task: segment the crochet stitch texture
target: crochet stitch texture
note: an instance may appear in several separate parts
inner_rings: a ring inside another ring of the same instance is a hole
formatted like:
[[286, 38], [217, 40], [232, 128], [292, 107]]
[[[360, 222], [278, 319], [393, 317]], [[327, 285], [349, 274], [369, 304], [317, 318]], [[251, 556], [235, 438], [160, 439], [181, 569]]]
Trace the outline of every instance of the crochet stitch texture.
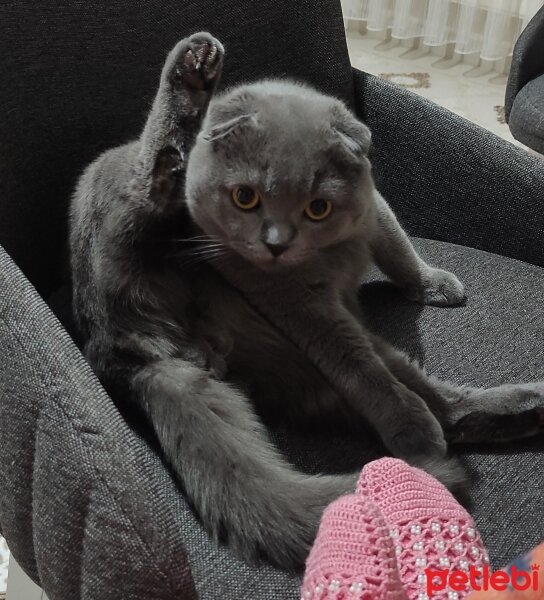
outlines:
[[[342, 497], [330, 505], [324, 513], [318, 535], [309, 556], [302, 591], [302, 600], [427, 600], [427, 580], [426, 569], [468, 571], [471, 565], [480, 570], [488, 561], [487, 553], [472, 518], [444, 486], [430, 475], [397, 459], [385, 458], [367, 464], [361, 474], [355, 494]], [[458, 592], [447, 588], [432, 595], [433, 600], [460, 600], [471, 591]]]

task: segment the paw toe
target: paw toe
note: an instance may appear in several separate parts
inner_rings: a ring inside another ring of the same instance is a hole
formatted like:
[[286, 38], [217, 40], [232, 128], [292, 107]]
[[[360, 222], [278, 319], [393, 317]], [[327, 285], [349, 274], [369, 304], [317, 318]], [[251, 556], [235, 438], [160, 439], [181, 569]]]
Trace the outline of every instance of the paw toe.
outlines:
[[461, 304], [466, 298], [463, 284], [459, 281], [455, 275], [449, 272], [438, 269], [432, 269], [424, 276], [420, 285], [409, 288], [405, 292], [406, 296], [410, 299], [424, 304], [438, 306], [452, 306]]
[[218, 77], [223, 61], [224, 49], [221, 43], [207, 32], [199, 32], [178, 43], [171, 56], [170, 67], [171, 77], [174, 84], [179, 85], [184, 85], [197, 90], [203, 90]]

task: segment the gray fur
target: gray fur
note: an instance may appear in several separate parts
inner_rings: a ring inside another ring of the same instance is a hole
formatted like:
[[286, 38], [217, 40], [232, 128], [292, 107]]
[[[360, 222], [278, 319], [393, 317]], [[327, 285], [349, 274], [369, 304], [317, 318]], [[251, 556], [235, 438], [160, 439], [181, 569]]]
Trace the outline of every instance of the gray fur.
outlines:
[[[297, 421], [330, 418], [371, 423], [392, 453], [426, 469], [451, 485], [458, 481], [458, 467], [447, 458], [444, 431], [465, 415], [485, 406], [499, 412], [515, 412], [521, 399], [536, 390], [513, 385], [490, 392], [452, 386], [429, 377], [400, 352], [364, 330], [357, 300], [358, 285], [372, 259], [413, 300], [441, 305], [459, 303], [464, 297], [463, 286], [452, 274], [432, 268], [420, 259], [386, 203], [374, 187], [369, 160], [370, 131], [339, 102], [298, 83], [270, 80], [236, 88], [211, 98], [222, 66], [223, 47], [206, 32], [181, 41], [166, 58], [158, 93], [141, 138], [101, 155], [84, 173], [73, 196], [70, 233], [75, 313], [89, 361], [114, 398], [145, 414], [186, 493], [210, 533], [249, 559], [261, 556], [287, 569], [303, 563], [325, 505], [355, 487], [356, 475], [309, 476], [298, 472], [272, 446], [256, 413]], [[244, 212], [233, 205], [229, 187], [243, 184], [258, 189], [263, 200], [257, 210]], [[333, 201], [333, 211], [324, 221], [312, 222], [302, 213], [308, 201], [321, 197]], [[284, 252], [274, 256], [269, 247], [280, 244]], [[543, 402], [541, 389], [532, 402]]]

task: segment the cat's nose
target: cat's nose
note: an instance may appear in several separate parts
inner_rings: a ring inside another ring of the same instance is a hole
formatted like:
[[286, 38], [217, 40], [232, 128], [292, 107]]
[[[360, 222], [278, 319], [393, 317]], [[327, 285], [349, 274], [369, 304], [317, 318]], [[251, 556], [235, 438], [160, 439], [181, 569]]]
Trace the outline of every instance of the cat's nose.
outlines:
[[290, 244], [275, 243], [269, 242], [265, 242], [265, 244], [268, 248], [273, 256], [277, 257], [283, 253], [288, 249], [289, 245]]
[[270, 219], [265, 219], [263, 222], [261, 234], [261, 239], [268, 248], [273, 256], [277, 257], [286, 251], [289, 247], [296, 234], [296, 230], [291, 224], [285, 223], [273, 223]]

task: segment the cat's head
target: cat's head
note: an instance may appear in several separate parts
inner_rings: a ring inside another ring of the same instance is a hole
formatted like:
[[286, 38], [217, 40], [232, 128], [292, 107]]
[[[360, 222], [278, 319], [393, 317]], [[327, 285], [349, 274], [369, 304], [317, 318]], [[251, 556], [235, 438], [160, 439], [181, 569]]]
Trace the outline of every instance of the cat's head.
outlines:
[[361, 231], [372, 200], [373, 186], [367, 154], [370, 144], [370, 132], [341, 102], [299, 84], [277, 81], [266, 81], [236, 89], [212, 100], [201, 131], [189, 158], [186, 182], [186, 199], [192, 217], [203, 231], [261, 268], [271, 268], [304, 263], [329, 247], [351, 238]]

